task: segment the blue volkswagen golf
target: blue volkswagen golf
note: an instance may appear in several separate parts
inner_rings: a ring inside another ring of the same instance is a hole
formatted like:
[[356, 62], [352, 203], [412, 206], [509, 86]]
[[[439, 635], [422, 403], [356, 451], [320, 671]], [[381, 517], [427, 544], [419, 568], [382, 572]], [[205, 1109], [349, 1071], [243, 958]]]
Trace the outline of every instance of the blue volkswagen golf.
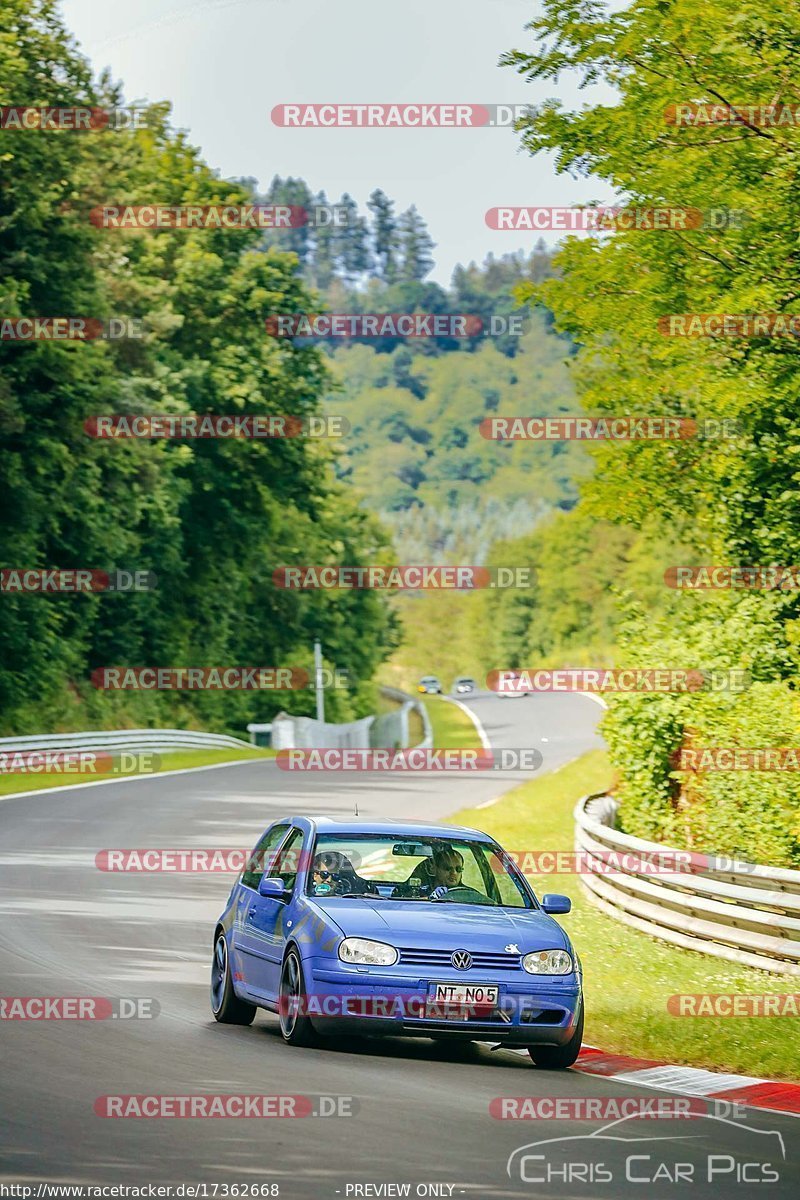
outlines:
[[210, 1004], [217, 1022], [250, 1025], [259, 1007], [278, 1014], [283, 1039], [291, 1045], [316, 1045], [327, 1036], [366, 1034], [491, 1041], [528, 1051], [536, 1066], [561, 1069], [574, 1064], [581, 1046], [584, 1018], [580, 962], [566, 933], [553, 917], [570, 911], [569, 898], [547, 894], [539, 901], [509, 856], [487, 835], [471, 829], [436, 824], [296, 818], [276, 822], [266, 830], [234, 886], [214, 931]]

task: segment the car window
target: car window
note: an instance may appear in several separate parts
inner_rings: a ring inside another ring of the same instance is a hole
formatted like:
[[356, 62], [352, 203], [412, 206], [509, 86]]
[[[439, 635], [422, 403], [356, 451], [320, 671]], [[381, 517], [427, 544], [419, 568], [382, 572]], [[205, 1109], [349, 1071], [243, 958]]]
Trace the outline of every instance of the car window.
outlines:
[[264, 871], [265, 861], [269, 866], [268, 861], [269, 854], [277, 849], [289, 829], [288, 824], [283, 824], [272, 827], [266, 831], [256, 846], [242, 874], [240, 882], [246, 886], [257, 890]]
[[267, 878], [280, 878], [283, 882], [287, 892], [291, 892], [294, 887], [299, 866], [301, 854], [303, 837], [303, 831], [295, 826], [288, 838], [272, 861], [265, 863]]
[[535, 901], [510, 862], [489, 843], [446, 836], [421, 836], [399, 839], [396, 834], [362, 834], [324, 833], [317, 836], [313, 851], [314, 863], [319, 859], [321, 868], [318, 880], [315, 871], [309, 871], [308, 894], [327, 897], [335, 903], [338, 896], [362, 892], [382, 901], [415, 901], [428, 904], [434, 891], [444, 890], [437, 898], [445, 909], [448, 903], [525, 908], [535, 907]]
[[463, 885], [497, 898], [496, 888], [491, 890], [487, 886], [487, 882], [491, 885], [492, 875], [482, 871], [474, 847], [470, 847], [469, 851], [463, 855], [463, 864], [462, 881]]

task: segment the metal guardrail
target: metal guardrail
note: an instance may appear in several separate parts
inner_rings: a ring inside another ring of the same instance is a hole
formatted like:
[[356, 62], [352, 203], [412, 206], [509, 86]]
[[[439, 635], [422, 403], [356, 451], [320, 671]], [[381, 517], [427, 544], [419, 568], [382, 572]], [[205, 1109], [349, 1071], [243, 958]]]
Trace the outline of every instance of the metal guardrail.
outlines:
[[[581, 877], [593, 903], [613, 918], [671, 944], [776, 973], [800, 976], [800, 871], [711, 857], [707, 868], [659, 874], [654, 878], [645, 861], [636, 857], [681, 853], [665, 846], [627, 835], [614, 828], [618, 804], [610, 795], [583, 797], [575, 808], [575, 849], [586, 854], [590, 870]], [[626, 859], [619, 870], [608, 870], [608, 853], [631, 855], [632, 865]]]
[[254, 742], [258, 733], [269, 733], [271, 746], [276, 750], [296, 748], [408, 748], [410, 741], [408, 716], [411, 710], [419, 712], [423, 727], [423, 740], [417, 745], [430, 748], [433, 744], [432, 729], [427, 711], [419, 699], [395, 688], [380, 687], [381, 694], [399, 704], [397, 709], [346, 723], [326, 723], [302, 716], [280, 713], [268, 724], [249, 724], [247, 728]]
[[416, 710], [421, 719], [423, 727], [423, 740], [417, 744], [417, 748], [431, 748], [433, 744], [433, 731], [429, 716], [424, 704], [420, 699], [393, 687], [384, 686], [380, 688], [382, 696], [401, 704], [399, 715], [404, 724], [405, 734], [403, 745], [407, 745], [409, 740], [407, 720], [408, 714], [411, 710]]
[[228, 735], [172, 729], [137, 729], [113, 731], [88, 731], [53, 735], [43, 734], [19, 737], [0, 738], [0, 753], [16, 750], [28, 751], [39, 750], [106, 750], [149, 751], [156, 752], [181, 749], [200, 749], [253, 748], [251, 743]]

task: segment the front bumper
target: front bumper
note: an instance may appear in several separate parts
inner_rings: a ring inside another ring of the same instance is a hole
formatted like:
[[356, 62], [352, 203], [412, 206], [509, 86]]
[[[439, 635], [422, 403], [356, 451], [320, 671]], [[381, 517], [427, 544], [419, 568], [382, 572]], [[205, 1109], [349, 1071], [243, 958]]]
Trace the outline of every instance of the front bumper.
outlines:
[[[309, 996], [309, 1015], [316, 1030], [329, 1035], [354, 1033], [387, 1036], [446, 1036], [455, 1039], [489, 1040], [519, 1046], [564, 1044], [570, 1040], [581, 1012], [582, 994], [578, 976], [536, 978], [520, 970], [493, 977], [479, 970], [459, 971], [437, 968], [427, 977], [419, 976], [419, 969], [359, 968], [332, 964], [330, 959], [313, 959], [306, 977]], [[432, 990], [435, 983], [498, 986], [497, 1005], [467, 1010], [453, 1010], [445, 1017], [441, 1006], [432, 1005]]]

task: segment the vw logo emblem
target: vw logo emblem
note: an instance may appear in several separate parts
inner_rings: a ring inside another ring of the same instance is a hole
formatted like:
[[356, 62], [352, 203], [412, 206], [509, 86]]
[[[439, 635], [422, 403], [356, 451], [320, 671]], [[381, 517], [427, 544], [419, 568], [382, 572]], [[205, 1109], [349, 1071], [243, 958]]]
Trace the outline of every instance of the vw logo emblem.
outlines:
[[468, 970], [472, 965], [472, 956], [465, 950], [455, 950], [451, 956], [451, 963], [454, 968], [462, 970]]

